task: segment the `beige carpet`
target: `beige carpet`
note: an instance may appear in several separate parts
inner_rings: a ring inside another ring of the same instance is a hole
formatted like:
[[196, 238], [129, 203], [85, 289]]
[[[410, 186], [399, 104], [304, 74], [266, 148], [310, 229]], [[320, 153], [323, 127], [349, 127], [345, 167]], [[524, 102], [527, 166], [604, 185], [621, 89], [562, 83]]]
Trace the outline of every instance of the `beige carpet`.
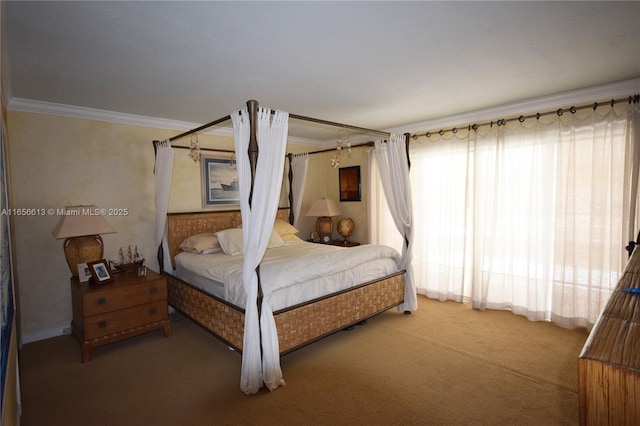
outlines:
[[23, 414], [22, 425], [290, 425], [376, 425], [389, 424], [412, 425], [574, 425], [578, 423], [577, 359], [587, 336], [585, 330], [568, 330], [543, 322], [532, 322], [508, 312], [475, 312], [466, 304], [433, 301], [419, 296], [420, 309], [410, 316], [391, 310], [348, 332], [341, 332], [281, 358], [286, 385], [273, 392], [264, 391], [248, 397], [239, 390], [241, 355], [230, 350], [213, 336], [184, 317], [177, 315], [172, 323], [173, 335], [166, 339], [159, 331], [96, 349], [89, 363], [81, 364], [79, 345], [69, 335], [24, 345], [20, 354]]

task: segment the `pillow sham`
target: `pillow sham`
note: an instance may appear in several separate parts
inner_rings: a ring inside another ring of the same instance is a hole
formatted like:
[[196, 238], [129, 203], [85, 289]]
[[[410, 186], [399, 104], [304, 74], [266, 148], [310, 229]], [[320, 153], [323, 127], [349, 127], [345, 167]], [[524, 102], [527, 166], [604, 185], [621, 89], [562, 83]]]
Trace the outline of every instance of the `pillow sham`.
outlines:
[[[241, 254], [243, 253], [243, 237], [241, 228], [230, 228], [216, 233], [217, 238], [224, 253], [231, 256]], [[267, 248], [270, 248], [282, 246], [284, 242], [282, 238], [276, 232], [272, 230], [271, 236]]]
[[276, 219], [274, 223], [274, 229], [280, 236], [291, 235], [299, 233], [299, 230], [287, 222], [283, 220], [279, 219]]
[[203, 250], [213, 249], [216, 248], [221, 248], [217, 237], [212, 233], [204, 233], [191, 236], [187, 238], [181, 243], [180, 248], [184, 251], [192, 253], [202, 253]]
[[286, 242], [287, 241], [303, 241], [301, 238], [296, 235], [292, 234], [281, 235], [282, 240]]

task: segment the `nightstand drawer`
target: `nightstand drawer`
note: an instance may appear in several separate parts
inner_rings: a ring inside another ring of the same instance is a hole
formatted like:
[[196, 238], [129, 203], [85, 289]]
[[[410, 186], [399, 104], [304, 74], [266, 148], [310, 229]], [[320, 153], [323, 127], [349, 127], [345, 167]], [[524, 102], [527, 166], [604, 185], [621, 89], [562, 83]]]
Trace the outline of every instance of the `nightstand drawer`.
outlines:
[[162, 279], [148, 281], [134, 285], [126, 285], [114, 288], [105, 288], [104, 291], [94, 291], [83, 294], [82, 313], [83, 317], [111, 312], [146, 303], [167, 299], [167, 293], [166, 280]]
[[162, 300], [144, 305], [138, 306], [117, 311], [89, 317], [84, 319], [84, 339], [89, 340], [98, 337], [141, 326], [168, 318], [167, 305], [166, 300]]

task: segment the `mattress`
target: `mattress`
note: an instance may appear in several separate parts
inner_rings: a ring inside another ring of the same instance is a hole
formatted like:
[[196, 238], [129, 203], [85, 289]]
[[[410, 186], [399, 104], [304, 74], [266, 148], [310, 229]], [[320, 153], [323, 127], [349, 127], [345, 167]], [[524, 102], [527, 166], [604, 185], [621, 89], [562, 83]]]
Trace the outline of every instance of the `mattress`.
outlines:
[[[365, 245], [349, 248], [298, 241], [290, 241], [281, 246], [267, 249], [260, 266], [261, 283], [265, 294], [265, 299], [275, 311], [318, 298], [398, 272], [400, 257], [397, 251], [389, 247], [376, 245]], [[195, 254], [183, 252], [175, 256], [176, 276], [205, 292], [214, 295], [243, 309], [246, 304], [246, 297], [242, 284], [242, 255], [230, 256], [223, 253], [207, 254]]]

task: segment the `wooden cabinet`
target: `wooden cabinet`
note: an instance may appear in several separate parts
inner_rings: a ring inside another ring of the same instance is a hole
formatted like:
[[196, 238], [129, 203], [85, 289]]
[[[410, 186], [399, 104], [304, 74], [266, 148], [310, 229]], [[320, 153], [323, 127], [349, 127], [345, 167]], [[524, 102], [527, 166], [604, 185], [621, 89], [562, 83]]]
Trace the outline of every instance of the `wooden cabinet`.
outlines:
[[344, 247], [353, 247], [358, 246], [361, 244], [358, 242], [347, 241], [341, 240], [333, 240], [330, 244], [332, 245]]
[[73, 313], [71, 328], [72, 335], [79, 341], [82, 351], [82, 363], [90, 360], [92, 348], [115, 342], [130, 337], [157, 330], [163, 330], [165, 336], [170, 336], [171, 330], [168, 317], [167, 288], [166, 278], [148, 269], [147, 276], [138, 276], [134, 273], [113, 274], [113, 282], [100, 285], [91, 285], [79, 282], [78, 278], [71, 278], [71, 286]]
[[640, 425], [640, 296], [623, 290], [640, 288], [640, 248], [636, 248], [618, 284], [590, 334], [578, 361], [580, 425], [612, 425], [610, 426]]

